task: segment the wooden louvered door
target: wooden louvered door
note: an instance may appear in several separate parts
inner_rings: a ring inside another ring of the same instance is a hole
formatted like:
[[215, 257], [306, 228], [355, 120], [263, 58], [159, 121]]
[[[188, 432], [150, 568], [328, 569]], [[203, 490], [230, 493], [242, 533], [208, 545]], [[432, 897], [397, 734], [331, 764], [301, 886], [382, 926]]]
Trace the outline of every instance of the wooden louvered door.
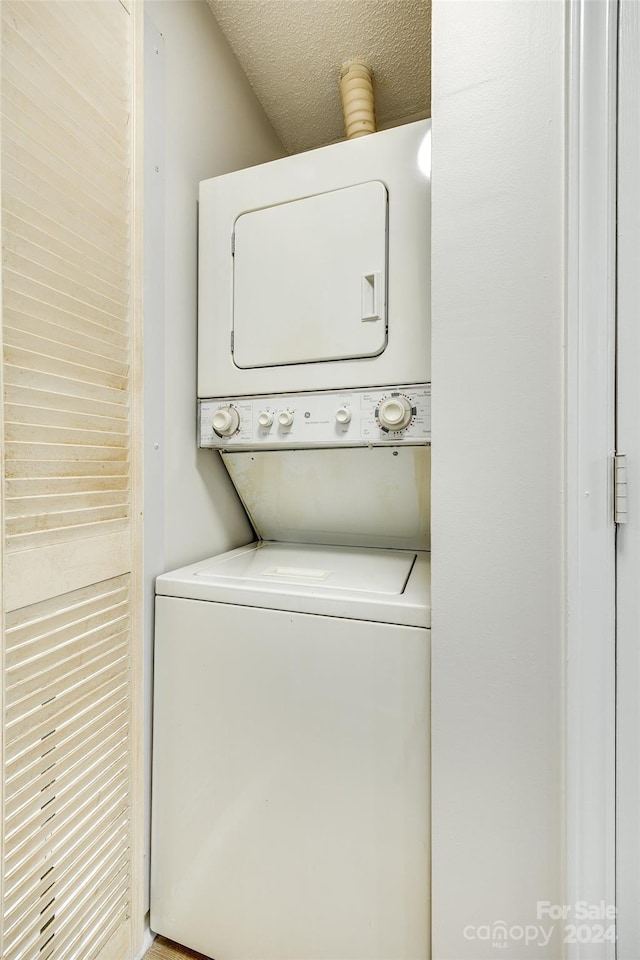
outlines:
[[137, 949], [141, 927], [140, 784], [140, 546], [139, 493], [140, 313], [138, 169], [139, 129], [140, 4], [115, 0], [1, 0], [1, 158], [3, 458], [2, 495], [3, 668], [2, 673], [2, 959], [11, 960], [128, 960]]

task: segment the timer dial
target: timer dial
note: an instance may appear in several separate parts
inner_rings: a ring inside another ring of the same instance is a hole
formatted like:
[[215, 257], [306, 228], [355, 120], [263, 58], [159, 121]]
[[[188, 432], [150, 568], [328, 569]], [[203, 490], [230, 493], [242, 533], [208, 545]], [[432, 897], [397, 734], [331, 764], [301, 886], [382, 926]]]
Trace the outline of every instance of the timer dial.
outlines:
[[412, 406], [410, 401], [406, 397], [400, 396], [393, 396], [385, 399], [380, 403], [377, 413], [377, 418], [380, 425], [384, 430], [396, 432], [405, 429], [411, 421], [412, 413]]
[[294, 419], [294, 415], [290, 410], [285, 410], [280, 412], [278, 419], [279, 424], [283, 427], [288, 427], [292, 425]]
[[220, 406], [215, 412], [212, 419], [213, 427], [218, 436], [229, 437], [237, 431], [240, 424], [240, 418], [237, 410], [231, 406]]

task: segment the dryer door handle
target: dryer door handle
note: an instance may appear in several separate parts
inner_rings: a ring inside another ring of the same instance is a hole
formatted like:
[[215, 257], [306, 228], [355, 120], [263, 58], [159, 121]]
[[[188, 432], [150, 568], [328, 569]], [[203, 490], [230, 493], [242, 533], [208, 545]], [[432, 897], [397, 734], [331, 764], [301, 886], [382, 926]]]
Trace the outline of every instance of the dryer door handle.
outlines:
[[373, 321], [381, 320], [380, 299], [381, 275], [378, 271], [370, 274], [363, 274], [362, 279], [361, 316], [361, 322]]

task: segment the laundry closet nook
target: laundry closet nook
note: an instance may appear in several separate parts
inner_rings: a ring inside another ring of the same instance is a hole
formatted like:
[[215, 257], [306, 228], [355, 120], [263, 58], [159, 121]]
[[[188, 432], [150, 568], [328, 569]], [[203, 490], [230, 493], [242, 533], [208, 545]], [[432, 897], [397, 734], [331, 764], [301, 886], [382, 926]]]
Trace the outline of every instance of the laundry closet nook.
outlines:
[[[157, 577], [155, 606], [150, 929], [213, 957], [426, 957], [430, 952], [429, 670], [430, 276], [430, 119], [415, 119], [415, 103], [388, 69], [387, 87], [409, 121], [376, 133], [372, 71], [362, 58], [335, 70], [325, 109], [343, 107], [348, 139], [333, 143], [325, 128], [321, 146], [200, 181], [198, 235], [197, 440], [206, 457], [222, 462], [254, 530], [249, 543]], [[422, 45], [418, 67], [423, 113], [428, 113], [427, 50]], [[350, 39], [341, 23], [340, 50], [367, 45], [359, 27]], [[428, 8], [417, 5], [418, 22], [427, 37]], [[301, 18], [306, 8], [289, 7], [289, 17]], [[392, 29], [403, 35], [408, 24], [397, 22]]]
[[[484, 960], [496, 952], [481, 932], [500, 920], [511, 930], [534, 922], [538, 902], [564, 903], [563, 808], [563, 237], [565, 104], [564, 11], [557, 3], [425, 0], [83, 0], [7, 0], [2, 9], [3, 463], [3, 767], [2, 956], [8, 960], [142, 960], [155, 935], [216, 960]], [[554, 939], [507, 955], [558, 959]]]
[[[162, 859], [157, 908], [163, 910], [166, 936], [199, 932], [191, 944], [208, 954], [218, 915], [224, 953], [234, 956], [233, 916], [256, 903], [243, 923], [238, 955], [251, 955], [250, 937], [263, 929], [265, 955], [405, 955], [393, 940], [384, 940], [394, 924], [421, 922], [427, 944], [405, 926], [407, 956], [480, 957], [483, 944], [464, 929], [501, 917], [512, 903], [513, 924], [534, 917], [536, 900], [561, 897], [561, 792], [560, 496], [553, 493], [559, 475], [562, 63], [555, 40], [563, 34], [552, 5], [436, 5], [431, 53], [421, 4], [213, 4], [219, 23], [281, 136], [288, 156], [282, 158], [262, 126], [252, 156], [201, 163], [199, 177], [199, 339], [197, 356], [193, 299], [188, 388], [170, 373], [183, 341], [176, 312], [166, 315], [165, 411], [172, 427], [165, 475], [165, 570], [182, 569], [158, 581], [160, 608], [204, 610], [206, 594], [223, 602], [242, 594], [254, 641], [261, 615], [316, 597], [307, 612], [350, 618], [346, 579], [342, 607], [321, 606], [335, 573], [318, 548], [431, 550], [429, 724], [416, 727], [431, 744], [426, 780], [430, 817], [427, 834], [387, 806], [396, 829], [395, 852], [429, 843], [428, 858], [409, 882], [422, 904], [402, 895], [402, 909], [385, 913], [396, 897], [379, 884], [376, 902], [367, 881], [379, 883], [364, 839], [372, 807], [348, 827], [353, 780], [371, 788], [371, 803], [385, 803], [382, 788], [365, 778], [364, 767], [348, 760], [348, 726], [340, 726], [341, 749], [328, 767], [324, 752], [298, 758], [301, 781], [285, 780], [286, 757], [296, 750], [283, 731], [308, 731], [309, 718], [291, 714], [286, 688], [273, 687], [280, 704], [278, 724], [271, 729], [264, 698], [240, 672], [243, 661], [230, 674], [229, 743], [209, 742], [235, 756], [243, 802], [233, 803], [234, 785], [206, 826], [196, 812], [185, 844], [171, 821], [185, 805], [194, 757], [181, 755], [173, 798], [156, 801], [157, 857], [163, 858], [161, 827], [173, 838], [184, 896], [176, 889], [171, 907], [169, 860]], [[380, 25], [371, 62], [379, 122], [386, 92], [421, 90], [403, 124], [344, 143], [338, 82], [343, 59], [366, 59], [365, 51], [336, 54], [328, 71], [321, 37]], [[401, 231], [390, 174], [375, 170], [375, 143], [390, 143], [417, 131], [404, 156], [416, 174], [431, 152], [431, 212], [428, 199], [407, 202], [412, 221]], [[419, 385], [429, 384], [431, 446], [402, 439], [387, 450], [376, 414], [387, 393], [407, 393], [410, 417]], [[313, 120], [308, 135], [302, 105], [311, 84], [295, 83], [303, 62], [311, 75], [320, 61], [338, 126], [327, 147], [317, 141], [325, 100], [308, 107]], [[214, 693], [206, 720], [190, 704], [184, 730], [224, 727], [221, 692]], [[157, 754], [156, 787], [170, 778], [171, 721], [155, 716], [164, 749]], [[412, 310], [398, 299], [431, 276], [428, 309], [413, 327]], [[190, 877], [207, 877], [206, 889], [229, 881], [206, 915]], [[511, 97], [517, 88], [534, 113], [536, 127], [525, 130]], [[431, 226], [431, 266], [420, 262], [419, 215]], [[377, 266], [377, 224], [387, 220], [387, 272]], [[189, 689], [168, 658], [163, 690]], [[363, 262], [350, 264], [359, 249], [351, 232], [359, 222], [367, 222]], [[352, 299], [326, 313], [334, 289], [344, 290], [353, 272]], [[431, 136], [417, 135], [433, 84]], [[298, 924], [278, 930], [279, 911], [292, 902]], [[381, 446], [362, 444], [360, 410]], [[530, 47], [531, 29], [549, 53], [536, 62]], [[208, 849], [216, 848], [221, 873], [209, 873]], [[195, 450], [193, 396], [199, 396], [198, 451]], [[331, 283], [325, 261], [340, 264], [345, 273]], [[317, 802], [317, 835], [303, 818]], [[546, 599], [525, 619], [519, 614], [539, 595]], [[321, 705], [299, 675], [305, 703]], [[413, 526], [413, 541], [384, 540]], [[171, 225], [164, 240], [173, 251], [181, 244]], [[232, 753], [239, 726], [248, 752]], [[184, 135], [167, 142], [168, 153], [184, 148]], [[520, 538], [531, 523], [530, 548], [521, 552]], [[333, 844], [345, 828], [352, 840], [339, 843], [341, 863]], [[387, 295], [387, 341], [379, 319]], [[518, 479], [526, 463], [531, 497]], [[225, 637], [243, 635], [243, 627], [221, 628]], [[400, 874], [384, 871], [397, 895]], [[358, 939], [358, 930], [379, 930], [373, 940]], [[511, 879], [528, 862], [516, 894]], [[245, 151], [248, 122], [236, 127]], [[247, 528], [234, 488], [253, 523]], [[379, 509], [384, 487], [397, 490]], [[300, 874], [301, 864], [317, 864], [312, 875]], [[312, 741], [323, 751], [321, 723]], [[381, 833], [371, 856], [383, 857]], [[177, 101], [175, 123], [186, 123]]]

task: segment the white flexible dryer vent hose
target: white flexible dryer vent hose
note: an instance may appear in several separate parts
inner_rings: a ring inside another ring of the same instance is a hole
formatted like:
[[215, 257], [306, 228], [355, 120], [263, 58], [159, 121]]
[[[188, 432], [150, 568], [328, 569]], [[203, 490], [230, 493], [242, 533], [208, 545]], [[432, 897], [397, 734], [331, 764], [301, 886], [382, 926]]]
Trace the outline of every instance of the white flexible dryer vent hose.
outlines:
[[340, 91], [343, 109], [346, 137], [350, 139], [376, 132], [374, 99], [371, 69], [362, 61], [355, 60], [347, 62], [343, 65], [340, 76]]

